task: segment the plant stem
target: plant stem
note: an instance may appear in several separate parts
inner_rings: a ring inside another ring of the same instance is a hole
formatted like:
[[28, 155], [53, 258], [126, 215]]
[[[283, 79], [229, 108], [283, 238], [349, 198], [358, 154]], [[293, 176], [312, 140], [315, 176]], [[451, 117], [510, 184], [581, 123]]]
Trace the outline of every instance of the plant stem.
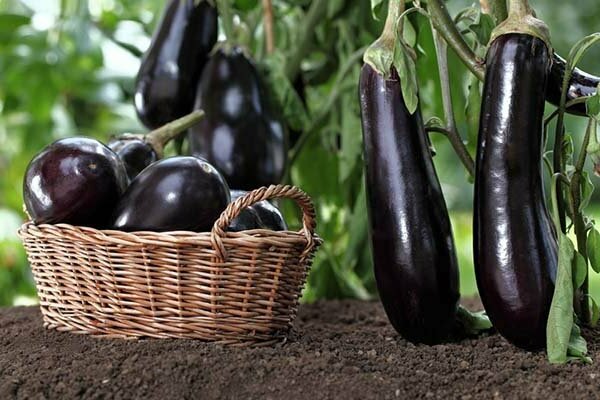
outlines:
[[[553, 152], [553, 167], [555, 173], [562, 173], [564, 170], [564, 164], [562, 148], [564, 139], [564, 116], [566, 108], [566, 96], [570, 79], [572, 73], [571, 66], [567, 63], [561, 89], [561, 95], [558, 110], [558, 117], [555, 130], [555, 138]], [[562, 195], [557, 198], [557, 203], [559, 211], [560, 221], [560, 225], [562, 232], [566, 232], [566, 219], [564, 209], [564, 198]], [[565, 193], [562, 190], [561, 193]]]
[[203, 118], [205, 114], [203, 110], [196, 110], [189, 114], [152, 131], [145, 135], [144, 136], [145, 141], [149, 143], [156, 152], [160, 159], [163, 156], [164, 148], [169, 141], [177, 137], [196, 124]]
[[218, 11], [223, 25], [223, 29], [228, 40], [232, 40], [234, 37], [234, 32], [233, 15], [230, 4], [230, 0], [216, 0]]
[[263, 10], [263, 16], [264, 28], [266, 40], [266, 48], [267, 54], [272, 54], [275, 49], [274, 31], [273, 24], [273, 9], [271, 0], [262, 0]]
[[474, 162], [465, 145], [457, 129], [453, 111], [453, 103], [450, 82], [446, 43], [442, 39], [438, 31], [432, 28], [437, 57], [444, 113], [446, 122], [447, 136], [451, 143], [456, 153], [472, 178], [475, 176], [475, 167]]
[[508, 0], [508, 15], [515, 15], [522, 16], [531, 14], [532, 10], [527, 0]]
[[[592, 130], [590, 124], [596, 124], [596, 121], [590, 118], [588, 124], [579, 155], [575, 166], [575, 170], [570, 185], [570, 190], [573, 206], [573, 221], [577, 243], [577, 249], [587, 262], [588, 258], [587, 253], [587, 231], [584, 217], [582, 211], [580, 211], [581, 197], [582, 174], [587, 155], [586, 150], [590, 141]], [[586, 278], [580, 289], [576, 292], [575, 311], [582, 323], [589, 324], [590, 320], [590, 314], [588, 296], [588, 278], [586, 274]]]
[[304, 23], [299, 29], [298, 34], [299, 42], [293, 52], [288, 58], [288, 61], [285, 66], [285, 74], [292, 83], [300, 71], [301, 63], [306, 54], [310, 49], [314, 35], [314, 31], [319, 22], [322, 20], [327, 10], [328, 0], [313, 0], [309, 9], [304, 19]]
[[473, 51], [466, 42], [458, 30], [447, 10], [445, 4], [440, 0], [428, 0], [428, 9], [432, 23], [435, 28], [463, 62], [471, 72], [475, 74], [482, 82], [484, 78], [484, 70], [482, 61], [478, 59]]

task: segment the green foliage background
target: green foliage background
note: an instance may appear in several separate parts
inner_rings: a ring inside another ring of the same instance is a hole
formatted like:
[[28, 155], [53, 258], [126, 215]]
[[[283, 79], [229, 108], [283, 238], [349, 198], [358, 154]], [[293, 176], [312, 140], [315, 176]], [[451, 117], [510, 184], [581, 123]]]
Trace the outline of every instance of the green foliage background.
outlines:
[[[0, 5], [0, 305], [26, 302], [35, 295], [27, 262], [16, 232], [24, 217], [22, 213], [21, 182], [24, 170], [30, 158], [46, 144], [58, 138], [81, 134], [106, 140], [115, 133], [143, 131], [132, 106], [133, 80], [139, 64], [139, 54], [145, 50], [164, 3], [156, 0], [1, 0]], [[349, 297], [370, 298], [375, 293], [366, 228], [366, 213], [362, 180], [361, 135], [356, 86], [362, 49], [378, 36], [382, 22], [371, 19], [370, 0], [274, 0], [277, 53], [265, 56], [260, 5], [256, 0], [234, 0], [234, 5], [244, 24], [238, 27], [240, 40], [247, 45], [266, 71], [281, 98], [285, 98], [286, 114], [291, 123], [306, 130], [307, 140], [292, 168], [291, 181], [312, 195], [318, 207], [319, 232], [326, 242], [315, 261], [304, 300], [311, 301], [320, 298]], [[475, 294], [471, 245], [471, 216], [472, 188], [461, 165], [444, 138], [433, 136], [437, 153], [435, 160], [452, 217], [461, 268], [462, 295]], [[545, 2], [538, 0], [530, 2], [551, 28], [553, 43], [559, 53], [566, 54], [573, 43], [586, 34], [599, 30], [600, 4], [595, 0], [572, 2]], [[408, 36], [415, 41], [419, 50], [418, 69], [422, 111], [426, 118], [443, 115], [435, 54], [429, 24], [423, 17], [413, 15]], [[309, 42], [309, 51], [301, 66], [302, 75], [307, 84], [307, 110], [303, 113], [283, 73], [286, 61], [302, 40], [306, 9], [315, 1], [327, 1], [327, 6]], [[465, 115], [469, 75], [450, 50], [450, 68], [457, 123], [464, 137], [467, 130]], [[581, 66], [600, 75], [597, 63], [600, 53], [596, 48], [587, 56]], [[472, 4], [468, 0], [450, 0], [447, 5], [453, 14]], [[568, 122], [575, 137], [581, 137], [582, 123], [572, 117]], [[297, 213], [291, 205], [285, 204], [286, 215], [298, 225]], [[600, 284], [592, 280], [592, 294], [599, 295]]]

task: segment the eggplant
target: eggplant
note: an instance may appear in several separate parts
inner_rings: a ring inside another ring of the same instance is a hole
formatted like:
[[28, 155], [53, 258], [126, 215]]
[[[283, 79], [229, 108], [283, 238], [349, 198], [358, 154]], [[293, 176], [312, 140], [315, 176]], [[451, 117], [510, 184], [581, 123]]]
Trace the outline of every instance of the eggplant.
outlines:
[[142, 123], [150, 129], [154, 129], [191, 112], [194, 105], [195, 91], [203, 69], [217, 40], [218, 30], [218, 12], [207, 0], [170, 0], [167, 5], [147, 51], [144, 56], [136, 79], [134, 101], [137, 114]]
[[151, 164], [159, 159], [159, 156], [152, 146], [147, 142], [140, 138], [130, 137], [120, 137], [112, 140], [107, 144], [119, 157], [123, 162], [126, 168], [129, 179], [132, 180], [144, 169]]
[[281, 182], [286, 165], [288, 145], [287, 131], [279, 112], [264, 83], [256, 67], [240, 48], [235, 47], [229, 50], [220, 49], [212, 56], [203, 73], [197, 92], [195, 108], [204, 110], [205, 118], [189, 130], [189, 141], [191, 153], [207, 160], [221, 172], [232, 187], [248, 190]]
[[[263, 200], [252, 205], [242, 210], [238, 216], [233, 220], [228, 228], [228, 231], [237, 232], [254, 229], [269, 229], [275, 231], [283, 231], [287, 230], [287, 225], [279, 209], [267, 200]], [[231, 190], [231, 202], [249, 193], [241, 190]]]
[[127, 231], [154, 231], [158, 232], [182, 230], [200, 232], [210, 231], [213, 225], [230, 201], [229, 189], [222, 175], [210, 164], [195, 157], [179, 156], [157, 161], [142, 171], [131, 183], [119, 202], [112, 218], [112, 228]]
[[47, 146], [31, 160], [26, 170], [23, 185], [23, 196], [26, 209], [33, 222], [40, 224], [66, 223], [96, 228], [103, 228], [107, 226], [110, 217], [127, 186], [128, 180], [124, 165], [115, 153], [97, 140], [83, 137], [72, 137], [58, 140]]
[[382, 303], [392, 325], [407, 340], [419, 343], [434, 344], [448, 339], [454, 329], [459, 297], [458, 266], [448, 213], [438, 178], [435, 171], [427, 137], [419, 109], [411, 115], [405, 104], [397, 71], [393, 67], [388, 79], [374, 70], [368, 63], [362, 67], [359, 85], [363, 137], [369, 225], [376, 281]]
[[[595, 76], [579, 69], [575, 68], [572, 73], [569, 83], [566, 100], [567, 102], [582, 97], [587, 97], [595, 95], [600, 81], [600, 77]], [[548, 76], [548, 80], [546, 92], [546, 99], [556, 106], [560, 106], [560, 100], [563, 81], [566, 69], [566, 61], [554, 52], [551, 71]], [[586, 103], [581, 103], [568, 107], [566, 111], [572, 114], [583, 116], [587, 115]]]
[[483, 92], [476, 166], [474, 217], [474, 247], [476, 279], [482, 301], [488, 315], [498, 332], [513, 344], [526, 349], [537, 349], [545, 345], [547, 319], [554, 290], [558, 258], [556, 234], [545, 204], [542, 171], [543, 122], [544, 102], [551, 60], [548, 48], [543, 40], [526, 34], [512, 33], [499, 36], [491, 44], [487, 54], [485, 83]]

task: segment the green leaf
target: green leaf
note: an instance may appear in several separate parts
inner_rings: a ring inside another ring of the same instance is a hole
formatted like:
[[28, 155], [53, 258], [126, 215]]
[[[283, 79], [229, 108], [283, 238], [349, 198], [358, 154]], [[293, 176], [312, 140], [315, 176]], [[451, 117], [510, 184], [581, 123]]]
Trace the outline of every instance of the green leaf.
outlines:
[[587, 115], [595, 119], [595, 120], [599, 120], [600, 118], [600, 92], [597, 90], [595, 94], [587, 98], [586, 103]]
[[587, 171], [583, 171], [582, 174], [581, 198], [581, 202], [579, 208], [579, 212], [583, 212], [588, 205], [591, 199], [594, 190], [594, 186]]
[[587, 255], [590, 262], [591, 267], [596, 273], [600, 273], [600, 234], [595, 227], [589, 231], [587, 239]]
[[600, 33], [598, 32], [587, 36], [582, 39], [575, 44], [572, 48], [567, 59], [567, 65], [573, 68], [577, 65], [587, 50], [594, 45], [600, 41]]
[[414, 52], [412, 48], [407, 45], [402, 38], [397, 37], [394, 53], [394, 63], [400, 79], [401, 88], [405, 104], [410, 114], [413, 114], [416, 110], [418, 106], [418, 93], [417, 76]]
[[586, 340], [581, 336], [581, 332], [579, 326], [574, 323], [572, 327], [569, 339], [567, 354], [567, 358], [569, 361], [574, 360], [579, 360], [589, 364], [592, 363], [591, 358], [587, 357], [587, 352], [588, 352]]
[[308, 114], [302, 100], [285, 74], [285, 63], [282, 53], [276, 53], [266, 58], [264, 62], [268, 72], [266, 75], [271, 91], [275, 94], [282, 111], [285, 120], [292, 129], [299, 131], [303, 131], [308, 124]]
[[468, 27], [476, 34], [478, 42], [483, 45], [487, 45], [490, 39], [493, 30], [495, 26], [493, 19], [490, 15], [486, 14], [479, 13], [478, 18], [475, 22]]
[[562, 146], [563, 158], [566, 162], [567, 163], [572, 163], [572, 158], [574, 151], [574, 146], [573, 139], [571, 134], [565, 134]]
[[234, 8], [241, 11], [246, 12], [251, 10], [257, 7], [258, 5], [258, 0], [234, 0]]
[[380, 20], [381, 15], [383, 6], [386, 4], [386, 0], [371, 0], [371, 9], [373, 17], [376, 20]]
[[26, 25], [30, 23], [30, 17], [22, 15], [14, 14], [0, 14], [0, 39], [7, 42], [12, 39], [15, 35], [17, 29], [22, 26]]
[[465, 108], [465, 115], [467, 123], [467, 147], [472, 155], [476, 153], [479, 125], [479, 121], [481, 109], [481, 92], [478, 78], [471, 73], [467, 90], [467, 102]]
[[476, 335], [488, 330], [492, 329], [492, 324], [484, 311], [476, 312], [472, 312], [460, 305], [459, 306], [457, 312], [457, 320], [462, 327], [465, 334], [470, 335]]
[[572, 260], [574, 256], [574, 247], [572, 242], [565, 234], [560, 233], [558, 244], [559, 248], [558, 267], [555, 288], [548, 319], [547, 326], [547, 352], [548, 358], [551, 363], [565, 363], [567, 360], [567, 356], [573, 324], [573, 292], [574, 294], [572, 275]]
[[579, 289], [584, 282], [586, 277], [587, 277], [588, 271], [587, 263], [584, 257], [577, 251], [575, 251], [572, 265], [573, 269], [573, 283], [574, 289]]
[[328, 0], [328, 4], [327, 15], [328, 18], [332, 18], [336, 15], [344, 8], [346, 4], [346, 0]]
[[591, 312], [590, 324], [592, 327], [596, 327], [600, 318], [600, 309], [597, 304], [593, 297], [589, 297], [591, 304], [592, 309]]

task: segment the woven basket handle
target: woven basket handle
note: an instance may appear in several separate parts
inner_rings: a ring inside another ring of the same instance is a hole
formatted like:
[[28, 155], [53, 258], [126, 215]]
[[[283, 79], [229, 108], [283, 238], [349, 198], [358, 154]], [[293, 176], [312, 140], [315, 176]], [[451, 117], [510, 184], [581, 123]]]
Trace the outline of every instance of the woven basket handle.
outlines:
[[309, 196], [303, 191], [296, 187], [287, 185], [272, 185], [268, 187], [262, 187], [247, 193], [229, 204], [218, 219], [214, 224], [211, 233], [211, 243], [221, 261], [227, 260], [227, 252], [223, 243], [223, 239], [230, 224], [244, 209], [260, 201], [277, 198], [286, 198], [294, 200], [302, 210], [303, 214], [303, 228], [298, 232], [305, 235], [307, 242], [307, 246], [301, 256], [301, 263], [309, 255], [315, 244], [314, 233], [316, 226], [316, 215], [313, 203]]

